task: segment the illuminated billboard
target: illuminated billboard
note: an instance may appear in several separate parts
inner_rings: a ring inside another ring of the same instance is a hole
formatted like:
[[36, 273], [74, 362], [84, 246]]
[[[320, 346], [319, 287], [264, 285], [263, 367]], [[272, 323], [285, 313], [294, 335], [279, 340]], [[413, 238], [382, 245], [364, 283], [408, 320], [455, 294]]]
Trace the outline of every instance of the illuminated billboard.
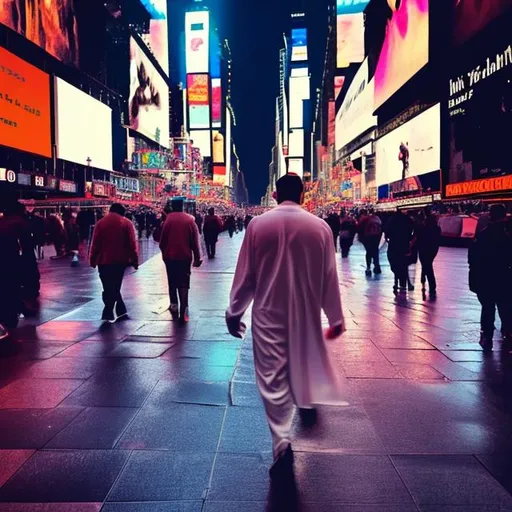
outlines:
[[130, 84], [129, 107], [129, 128], [143, 135], [165, 147], [169, 147], [169, 90], [166, 82], [137, 43], [134, 38], [130, 38]]
[[345, 81], [345, 77], [343, 76], [336, 76], [334, 80], [335, 99], [337, 99], [343, 87]]
[[304, 158], [304, 129], [295, 129], [291, 130], [289, 137], [289, 157], [297, 157]]
[[455, 45], [462, 44], [470, 39], [495, 19], [512, 7], [512, 0], [452, 0], [454, 7], [454, 22], [453, 39]]
[[398, 8], [393, 9], [391, 18], [387, 20], [386, 33], [378, 61], [375, 74], [375, 99], [374, 108], [378, 108], [394, 94], [419, 71], [428, 63], [429, 53], [429, 0], [402, 0]]
[[187, 12], [185, 16], [185, 32], [186, 54], [186, 71], [188, 74], [195, 73], [207, 73], [209, 69], [209, 11], [194, 11], [192, 12]]
[[160, 65], [167, 75], [169, 74], [169, 42], [168, 33], [167, 10], [167, 0], [141, 0], [143, 5], [151, 16], [148, 41], [149, 47], [156, 58]]
[[222, 124], [222, 96], [221, 79], [214, 78], [212, 81], [212, 126], [215, 128], [220, 128]]
[[363, 61], [364, 57], [364, 14], [361, 11], [360, 13], [337, 15], [337, 68], [345, 68], [349, 66], [353, 63], [358, 63]]
[[361, 65], [352, 82], [348, 90], [341, 107], [336, 116], [336, 140], [335, 147], [338, 151], [351, 142], [357, 137], [372, 127], [377, 126], [377, 119], [373, 114], [373, 82], [368, 82], [369, 71], [367, 59]]
[[301, 28], [299, 29], [292, 29], [291, 37], [292, 41], [292, 52], [291, 61], [294, 62], [306, 61], [308, 59], [307, 40], [307, 28]]
[[87, 165], [89, 159], [93, 167], [111, 171], [113, 155], [112, 144], [112, 111], [109, 107], [59, 78], [54, 78], [55, 92], [55, 123], [57, 158], [71, 162]]
[[199, 148], [202, 157], [207, 158], [212, 156], [211, 143], [212, 143], [210, 130], [191, 130], [190, 137], [193, 142], [193, 147]]
[[302, 127], [304, 123], [303, 114], [303, 101], [310, 99], [310, 81], [309, 76], [298, 76], [296, 77], [291, 77], [289, 82], [290, 94], [290, 128], [298, 128]]
[[189, 105], [209, 105], [209, 78], [207, 74], [191, 74], [187, 76], [187, 89], [188, 101]]
[[37, 68], [31, 65], [4, 49], [0, 47], [0, 145], [6, 146], [51, 158], [50, 91], [49, 76]]
[[369, 2], [369, 0], [336, 0], [337, 10], [337, 15], [342, 15], [358, 13], [362, 13]]
[[223, 185], [221, 186], [226, 186], [226, 166], [224, 165], [214, 165], [213, 170], [213, 182], [216, 184]]
[[380, 138], [376, 143], [376, 165], [377, 173], [376, 178], [377, 186], [405, 180], [432, 172], [440, 170], [441, 152], [441, 111], [439, 103]]
[[79, 65], [79, 46], [77, 18], [73, 0], [55, 0], [49, 1], [33, 0], [29, 1], [13, 0], [0, 0], [0, 23], [9, 27], [25, 37], [53, 56], [65, 63]]

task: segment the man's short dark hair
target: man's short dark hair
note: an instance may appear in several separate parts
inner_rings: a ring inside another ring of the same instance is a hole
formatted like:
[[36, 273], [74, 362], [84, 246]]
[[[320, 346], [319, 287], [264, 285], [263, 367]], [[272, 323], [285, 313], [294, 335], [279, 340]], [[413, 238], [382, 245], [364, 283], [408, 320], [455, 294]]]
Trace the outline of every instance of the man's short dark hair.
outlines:
[[210, 215], [214, 215], [215, 211], [213, 207], [212, 207], [208, 209], [208, 214]]
[[493, 204], [490, 208], [489, 213], [490, 211], [490, 220], [493, 221], [499, 221], [505, 219], [507, 215], [506, 207], [502, 204]]
[[122, 204], [118, 203], [113, 203], [110, 208], [110, 212], [118, 214], [122, 216], [125, 216], [126, 210], [124, 206]]
[[302, 195], [304, 190], [302, 179], [298, 175], [290, 173], [283, 176], [278, 180], [276, 184], [277, 194], [277, 200], [279, 204], [285, 201], [291, 201], [300, 204]]
[[173, 213], [174, 212], [183, 212], [184, 208], [184, 200], [182, 199], [172, 199], [171, 204]]

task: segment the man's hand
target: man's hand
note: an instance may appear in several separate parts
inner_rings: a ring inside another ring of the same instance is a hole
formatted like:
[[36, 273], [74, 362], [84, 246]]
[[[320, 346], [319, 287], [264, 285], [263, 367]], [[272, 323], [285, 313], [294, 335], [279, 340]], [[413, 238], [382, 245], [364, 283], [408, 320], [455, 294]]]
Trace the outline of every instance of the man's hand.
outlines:
[[325, 332], [325, 338], [328, 340], [333, 340], [339, 337], [344, 331], [343, 325], [341, 324], [339, 325], [328, 328]]
[[198, 268], [202, 266], [203, 262], [203, 260], [201, 259], [195, 259], [193, 265], [194, 268]]
[[242, 322], [240, 317], [230, 317], [226, 314], [226, 322], [228, 330], [231, 336], [239, 339], [243, 339], [245, 335], [246, 329], [246, 325]]

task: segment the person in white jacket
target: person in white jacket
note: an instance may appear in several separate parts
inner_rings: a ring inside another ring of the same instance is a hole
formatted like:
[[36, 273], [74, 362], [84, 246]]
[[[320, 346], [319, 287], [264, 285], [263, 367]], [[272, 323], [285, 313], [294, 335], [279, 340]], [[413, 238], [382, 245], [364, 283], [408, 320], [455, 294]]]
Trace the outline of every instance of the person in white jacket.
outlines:
[[[290, 434], [295, 406], [299, 407], [302, 417], [315, 416], [317, 403], [335, 405], [343, 402], [339, 377], [334, 367], [326, 339], [338, 338], [344, 330], [344, 320], [331, 230], [325, 222], [302, 209], [300, 205], [303, 199], [303, 182], [296, 174], [286, 174], [277, 183], [277, 199], [279, 206], [252, 221], [249, 225], [239, 256], [226, 317], [229, 332], [236, 337], [242, 337], [245, 330], [242, 318], [249, 305], [254, 301], [252, 313], [253, 344], [257, 384], [263, 400], [273, 440], [274, 463], [270, 471], [272, 476], [284, 468], [293, 467], [293, 453], [291, 447]], [[322, 309], [326, 315], [331, 328], [324, 334], [322, 326]]]

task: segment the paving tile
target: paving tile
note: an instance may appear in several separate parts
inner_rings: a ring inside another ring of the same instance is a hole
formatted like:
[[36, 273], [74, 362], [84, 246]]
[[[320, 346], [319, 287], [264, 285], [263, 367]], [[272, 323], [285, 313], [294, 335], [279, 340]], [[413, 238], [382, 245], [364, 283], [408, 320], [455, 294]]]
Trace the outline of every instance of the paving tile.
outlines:
[[24, 374], [25, 377], [36, 378], [79, 379], [87, 379], [93, 375], [98, 369], [105, 367], [105, 360], [101, 358], [87, 358], [69, 357], [61, 358], [55, 357], [50, 359], [34, 363]]
[[83, 341], [102, 341], [106, 342], [119, 341], [140, 329], [144, 325], [144, 321], [140, 320], [130, 320], [117, 321], [115, 324], [103, 323], [97, 331], [89, 337]]
[[0, 502], [31, 502], [35, 503], [54, 502], [102, 502], [106, 496], [127, 459], [129, 452], [117, 451], [40, 451], [34, 454], [23, 466], [0, 490]]
[[219, 440], [221, 427], [225, 411], [225, 407], [204, 406], [189, 404], [173, 404], [163, 408], [159, 408], [147, 406], [143, 407], [135, 419], [128, 428], [118, 444], [118, 448], [133, 449], [164, 450], [215, 453]]
[[17, 344], [17, 348], [21, 354], [22, 357], [27, 360], [44, 360], [49, 359], [69, 348], [73, 346], [75, 342], [66, 342], [68, 343], [60, 342], [44, 342], [24, 341]]
[[214, 453], [184, 453], [153, 451], [137, 451], [133, 453], [108, 498], [109, 501], [160, 501], [183, 500], [201, 500], [207, 487], [214, 458]]
[[345, 407], [319, 407], [317, 424], [309, 428], [302, 426], [298, 415], [295, 415], [293, 439], [293, 448], [295, 452], [331, 452], [353, 454], [385, 454], [384, 447], [364, 409], [359, 406], [349, 406]]
[[36, 449], [41, 448], [59, 432], [69, 424], [82, 410], [82, 408], [74, 407], [60, 407], [55, 409], [42, 409], [0, 410], [0, 449]]
[[204, 361], [213, 366], [233, 366], [237, 361], [241, 343], [233, 338], [233, 342], [224, 342], [214, 343], [198, 341], [188, 341], [176, 343], [163, 357], [170, 359], [177, 359], [181, 358], [190, 359], [199, 359]]
[[1, 508], [2, 512], [99, 512], [102, 506], [102, 503], [2, 503]]
[[0, 390], [0, 409], [43, 408], [52, 408], [58, 405], [71, 393], [82, 385], [84, 381], [80, 380], [64, 379], [19, 379], [6, 386]]
[[512, 508], [507, 506], [502, 506], [494, 504], [490, 505], [438, 505], [419, 505], [417, 509], [421, 512], [511, 512]]
[[214, 468], [212, 482], [210, 490], [208, 494], [207, 501], [233, 501], [237, 502], [250, 501], [266, 501], [269, 489], [269, 481], [268, 470], [272, 460], [272, 454], [243, 454], [221, 453], [217, 456]]
[[408, 380], [443, 380], [447, 378], [444, 375], [429, 365], [424, 364], [406, 363], [396, 363], [394, 365], [403, 377]]
[[189, 403], [207, 405], [229, 405], [229, 385], [227, 382], [223, 383], [214, 383], [187, 381], [177, 381], [173, 382], [165, 381], [160, 381], [153, 390], [148, 399], [147, 404], [152, 406], [163, 407], [173, 403]]
[[374, 363], [361, 361], [359, 362], [343, 362], [342, 364], [343, 372], [347, 378], [372, 379], [401, 379], [402, 377], [396, 368], [390, 363], [387, 361]]
[[388, 360], [394, 363], [409, 363], [428, 364], [442, 362], [446, 361], [446, 357], [439, 351], [425, 350], [411, 350], [389, 349], [382, 349], [382, 351]]
[[234, 407], [229, 407], [227, 410], [219, 449], [221, 452], [244, 453], [272, 452], [272, 441], [270, 432], [264, 410], [260, 408]]
[[205, 382], [228, 382], [232, 379], [234, 371], [234, 366], [216, 366], [202, 360], [194, 359], [180, 359], [167, 366], [166, 375], [162, 375], [162, 379], [169, 380], [178, 380], [182, 379]]
[[146, 502], [142, 503], [126, 502], [114, 502], [106, 503], [101, 510], [101, 512], [202, 512], [203, 501], [169, 501], [167, 502]]
[[510, 452], [507, 450], [502, 453], [498, 453], [489, 455], [478, 455], [477, 458], [494, 477], [508, 492], [512, 494], [512, 461], [510, 457]]
[[133, 408], [110, 407], [112, 408], [87, 408], [81, 413], [66, 427], [59, 433], [47, 444], [45, 448], [58, 449], [112, 449], [115, 445], [130, 422], [134, 417], [138, 410]]
[[34, 454], [34, 450], [0, 450], [0, 486], [1, 488], [17, 470]]
[[512, 506], [512, 497], [482, 466], [474, 457], [442, 455], [436, 456], [414, 456], [393, 456], [392, 461], [400, 475], [416, 502], [421, 505], [488, 505], [492, 504]]
[[185, 326], [181, 326], [176, 322], [174, 322], [169, 319], [168, 321], [159, 321], [147, 322], [142, 327], [131, 333], [134, 336], [145, 336], [155, 338], [161, 337], [168, 338], [190, 339], [197, 322], [193, 321]]
[[84, 340], [84, 341], [76, 343], [70, 346], [57, 354], [57, 358], [78, 358], [82, 359], [89, 358], [103, 358], [115, 348], [120, 342], [118, 341], [90, 341]]
[[71, 342], [74, 341], [80, 341], [85, 339], [98, 331], [100, 325], [98, 322], [76, 321], [60, 321], [57, 320], [48, 322], [37, 328], [37, 339], [41, 340], [54, 341], [54, 340]]
[[247, 382], [240, 382], [234, 379], [231, 383], [230, 388], [231, 402], [233, 406], [258, 407], [263, 407], [262, 399], [258, 388], [255, 383]]
[[295, 471], [301, 502], [340, 502], [354, 504], [414, 504], [408, 492], [387, 456], [367, 456], [295, 453]]
[[170, 344], [139, 343], [130, 342], [122, 342], [107, 354], [107, 357], [117, 357], [140, 358], [157, 358], [166, 352], [171, 346]]

